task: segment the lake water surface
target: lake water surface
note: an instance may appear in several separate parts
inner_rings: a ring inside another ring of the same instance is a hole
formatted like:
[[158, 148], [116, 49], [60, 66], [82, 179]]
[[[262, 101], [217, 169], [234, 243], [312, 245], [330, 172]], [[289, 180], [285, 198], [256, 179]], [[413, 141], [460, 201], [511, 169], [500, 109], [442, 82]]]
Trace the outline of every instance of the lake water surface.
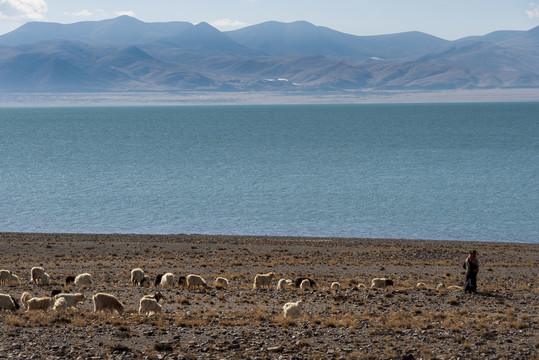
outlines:
[[525, 242], [539, 242], [539, 103], [507, 104], [328, 105], [167, 107], [0, 108], [0, 231], [116, 233], [180, 233], [375, 237]]

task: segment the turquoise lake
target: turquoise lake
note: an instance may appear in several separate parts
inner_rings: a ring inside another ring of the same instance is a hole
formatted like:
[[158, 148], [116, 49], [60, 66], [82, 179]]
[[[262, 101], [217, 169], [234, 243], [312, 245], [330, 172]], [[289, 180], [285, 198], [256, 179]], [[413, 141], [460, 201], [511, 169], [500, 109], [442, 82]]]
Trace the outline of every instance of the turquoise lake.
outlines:
[[155, 233], [283, 235], [466, 240], [539, 243], [539, 104], [535, 103], [479, 104], [339, 105], [134, 107], [42, 108], [0, 108], [0, 232]]

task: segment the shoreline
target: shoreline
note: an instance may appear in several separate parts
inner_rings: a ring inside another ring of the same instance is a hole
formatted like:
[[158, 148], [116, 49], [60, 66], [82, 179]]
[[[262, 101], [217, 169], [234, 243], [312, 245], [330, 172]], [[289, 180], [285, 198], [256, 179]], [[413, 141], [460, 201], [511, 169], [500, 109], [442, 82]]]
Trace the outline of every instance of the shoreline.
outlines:
[[266, 91], [244, 92], [192, 91], [128, 91], [79, 93], [75, 92], [59, 93], [1, 93], [3, 97], [0, 103], [0, 107], [69, 107], [102, 106], [173, 106], [248, 105], [280, 105], [375, 104], [423, 104], [446, 103], [485, 103], [508, 102], [539, 102], [539, 88], [502, 88], [498, 89], [468, 89], [446, 90], [376, 90], [372, 89], [328, 92], [278, 92]]
[[471, 240], [443, 239], [425, 239], [403, 238], [351, 237], [325, 236], [282, 235], [253, 235], [245, 234], [241, 235], [219, 234], [201, 234], [197, 233], [189, 234], [133, 233], [85, 233], [69, 232], [65, 233], [61, 232], [38, 232], [0, 231], [0, 237], [24, 237], [33, 238], [38, 237], [54, 239], [56, 237], [79, 238], [89, 239], [98, 237], [117, 238], [124, 238], [132, 240], [150, 238], [154, 240], [160, 239], [165, 240], [175, 239], [180, 240], [192, 239], [219, 240], [229, 240], [234, 239], [248, 241], [280, 241], [285, 242], [289, 241], [328, 242], [399, 242], [403, 243], [407, 242], [412, 243], [416, 242], [435, 243], [446, 243], [478, 245], [496, 244], [511, 245], [509, 244], [522, 245], [539, 245], [539, 242], [513, 241]]
[[[534, 358], [539, 350], [539, 244], [497, 243], [431, 240], [272, 237], [264, 236], [104, 234], [0, 233], [0, 264], [20, 278], [21, 284], [0, 285], [0, 291], [19, 299], [24, 291], [35, 297], [48, 296], [52, 289], [83, 293], [87, 298], [73, 310], [38, 312], [4, 312], [0, 318], [0, 330], [6, 335], [0, 339], [0, 352], [7, 357], [50, 358], [93, 358], [132, 359], [173, 357], [199, 359], [229, 358], [336, 359], [422, 358], [429, 359], [467, 359]], [[479, 251], [478, 294], [466, 294], [450, 286], [461, 286], [463, 282], [462, 263], [471, 247]], [[171, 271], [176, 278], [192, 273], [207, 280], [208, 288], [191, 290], [176, 285], [170, 288], [152, 285], [155, 275]], [[92, 294], [104, 292], [117, 296], [125, 306], [123, 314], [93, 313]], [[139, 299], [158, 290], [165, 296], [161, 313], [149, 316], [138, 313]], [[274, 287], [280, 278], [296, 279], [303, 276], [315, 279], [317, 288], [278, 290]], [[302, 299], [304, 304], [301, 317], [293, 319], [283, 318], [282, 304]], [[51, 277], [51, 283], [43, 286], [30, 283], [30, 268], [41, 265]], [[150, 278], [152, 286], [134, 287], [130, 282], [130, 270], [141, 267]], [[256, 274], [274, 272], [276, 276], [270, 289], [253, 290], [253, 279]], [[90, 286], [64, 285], [64, 278], [86, 272], [93, 276]], [[370, 282], [375, 276], [394, 279], [394, 286], [383, 289], [370, 289]], [[228, 278], [231, 284], [224, 291], [213, 286], [216, 277]], [[337, 280], [342, 290], [331, 290], [330, 285]], [[425, 283], [425, 287], [417, 288], [418, 282]]]

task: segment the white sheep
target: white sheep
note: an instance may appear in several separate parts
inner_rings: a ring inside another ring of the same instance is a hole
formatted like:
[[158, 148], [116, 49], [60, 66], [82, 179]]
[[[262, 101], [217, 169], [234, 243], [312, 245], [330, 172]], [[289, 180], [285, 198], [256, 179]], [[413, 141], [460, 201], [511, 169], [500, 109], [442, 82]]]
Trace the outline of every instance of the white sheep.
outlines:
[[33, 267], [31, 270], [31, 277], [30, 281], [36, 284], [38, 283], [42, 276], [45, 272], [44, 268], [40, 267]]
[[282, 278], [284, 279], [280, 279], [277, 284], [277, 289], [279, 290], [290, 289], [294, 287], [292, 280]]
[[55, 295], [55, 300], [57, 300], [61, 298], [65, 299], [66, 303], [66, 308], [76, 307], [77, 303], [81, 303], [87, 298], [81, 293], [77, 293], [73, 294], [69, 293], [62, 293]]
[[164, 299], [165, 298], [162, 294], [162, 293], [158, 291], [153, 294], [149, 295], [145, 295], [142, 297], [153, 299], [155, 299], [158, 303], [160, 299]]
[[302, 308], [302, 301], [300, 300], [296, 302], [290, 302], [286, 303], [283, 307], [284, 314], [284, 318], [295, 318], [301, 316]]
[[82, 273], [84, 274], [80, 274], [75, 277], [74, 284], [80, 286], [87, 286], [92, 284], [92, 275], [88, 273]]
[[54, 305], [54, 299], [50, 297], [42, 297], [40, 298], [31, 298], [27, 303], [27, 311], [32, 311], [36, 310], [47, 311], [50, 307]]
[[55, 299], [53, 307], [54, 312], [55, 311], [63, 311], [67, 310], [67, 302], [65, 298], [62, 297], [60, 298]]
[[124, 306], [116, 297], [110, 294], [102, 293], [98, 293], [93, 296], [94, 312], [103, 311], [107, 310], [111, 312], [116, 311], [120, 314], [123, 312]]
[[425, 289], [427, 288], [427, 284], [423, 282], [419, 282], [416, 284], [416, 288], [421, 289]]
[[0, 285], [7, 285], [11, 274], [11, 271], [5, 269], [1, 269], [3, 270], [0, 270]]
[[48, 273], [44, 273], [42, 279], [42, 284], [50, 284], [51, 278], [49, 274]]
[[217, 277], [214, 282], [214, 287], [219, 288], [225, 289], [228, 288], [229, 283], [228, 279], [227, 279], [223, 277]]
[[316, 284], [314, 280], [310, 278], [306, 277], [300, 277], [295, 279], [294, 284], [295, 288], [300, 288], [301, 283], [306, 279], [309, 281], [311, 289], [312, 288], [316, 288]]
[[360, 290], [367, 290], [367, 286], [364, 284], [360, 283], [357, 285], [357, 289]]
[[196, 287], [200, 287], [207, 288], [207, 284], [205, 280], [201, 277], [199, 275], [191, 274], [187, 276], [186, 280], [188, 289], [190, 289]]
[[2, 269], [1, 271], [0, 269], [0, 284], [4, 285], [8, 285], [14, 283], [19, 285], [21, 284], [20, 280], [18, 276], [14, 274], [9, 270]]
[[336, 291], [341, 290], [341, 284], [338, 282], [332, 282], [330, 286], [331, 290]]
[[14, 283], [20, 285], [21, 285], [21, 282], [18, 276], [14, 274], [11, 274], [11, 276], [8, 282], [12, 284]]
[[450, 290], [463, 290], [463, 287], [462, 286], [454, 285], [450, 285], [452, 286], [448, 286], [447, 289]]
[[144, 279], [145, 274], [143, 270], [139, 268], [136, 268], [131, 271], [131, 282], [134, 287], [136, 285], [141, 286]]
[[149, 297], [145, 296], [143, 297], [142, 297], [139, 303], [139, 307], [138, 312], [150, 315], [162, 312], [162, 306], [158, 303], [156, 299]]
[[33, 267], [31, 270], [31, 280], [29, 280], [35, 284], [49, 284], [50, 282], [50, 276], [46, 273], [42, 267]]
[[161, 278], [161, 280], [160, 285], [166, 287], [172, 287], [174, 286], [175, 278], [173, 273], [165, 273]]
[[4, 311], [7, 310], [13, 312], [14, 312], [20, 308], [18, 302], [11, 295], [7, 294], [0, 294], [0, 310]]
[[270, 288], [271, 284], [271, 282], [275, 276], [276, 275], [272, 272], [265, 274], [257, 274], [254, 279], [253, 288], [256, 289], [260, 289], [264, 287], [269, 288]]
[[28, 301], [32, 298], [32, 295], [28, 292], [23, 292], [23, 294], [21, 296], [21, 302], [27, 309], [27, 305]]
[[441, 290], [445, 288], [446, 287], [445, 284], [441, 283], [440, 283], [436, 286], [436, 290]]
[[300, 289], [303, 290], [307, 290], [311, 289], [311, 284], [309, 280], [308, 279], [304, 279], [301, 283], [300, 285]]
[[393, 280], [386, 278], [373, 278], [371, 282], [371, 288], [384, 288], [388, 286], [390, 286], [394, 284]]

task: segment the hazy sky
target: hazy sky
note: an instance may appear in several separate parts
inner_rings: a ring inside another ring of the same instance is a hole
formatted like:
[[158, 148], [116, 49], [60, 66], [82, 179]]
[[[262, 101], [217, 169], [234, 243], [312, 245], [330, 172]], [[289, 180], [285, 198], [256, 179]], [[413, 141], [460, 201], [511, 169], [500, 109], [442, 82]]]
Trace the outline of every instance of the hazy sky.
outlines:
[[527, 30], [539, 25], [539, 0], [532, 2], [528, 0], [151, 0], [0, 0], [0, 34], [6, 33], [29, 21], [42, 21], [68, 23], [89, 20], [101, 20], [127, 14], [146, 22], [187, 21], [195, 24], [204, 21], [222, 30], [230, 30], [271, 20], [286, 22], [305, 20], [314, 24], [357, 35], [385, 34], [415, 30], [420, 31], [451, 40], [471, 35], [483, 35], [495, 30]]

